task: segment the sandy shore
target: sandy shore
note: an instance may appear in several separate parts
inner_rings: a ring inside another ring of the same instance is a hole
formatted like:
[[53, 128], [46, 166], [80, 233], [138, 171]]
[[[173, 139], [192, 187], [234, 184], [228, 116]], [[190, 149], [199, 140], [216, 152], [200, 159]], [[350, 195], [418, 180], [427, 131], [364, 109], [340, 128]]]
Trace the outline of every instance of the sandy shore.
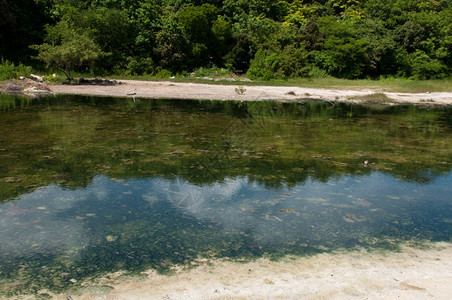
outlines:
[[[238, 81], [237, 85], [222, 85], [190, 83], [164, 82], [129, 80], [121, 80], [121, 84], [107, 86], [93, 85], [51, 85], [50, 88], [53, 93], [87, 95], [144, 98], [200, 99], [219, 100], [241, 100], [245, 101], [270, 100], [290, 101], [311, 100], [340, 101], [355, 102], [372, 102], [371, 100], [359, 98], [380, 92], [373, 90], [341, 90], [278, 86], [244, 86], [243, 94], [236, 91], [240, 84]], [[383, 103], [386, 104], [408, 103], [413, 104], [444, 105], [452, 105], [452, 93], [383, 93], [390, 99]]]
[[[267, 299], [417, 299], [449, 299], [452, 294], [452, 244], [437, 243], [429, 250], [404, 247], [402, 252], [371, 253], [364, 251], [330, 254], [322, 254], [311, 257], [297, 258], [289, 257], [277, 262], [263, 258], [253, 262], [241, 263], [226, 261], [201, 261], [199, 266], [188, 270], [176, 269], [176, 274], [169, 276], [159, 275], [154, 271], [145, 272], [142, 277], [129, 277], [120, 272], [82, 284], [82, 288], [69, 293], [74, 300], [109, 299], [128, 299]], [[65, 295], [55, 295], [43, 290], [39, 293], [48, 293], [55, 299], [64, 299]]]

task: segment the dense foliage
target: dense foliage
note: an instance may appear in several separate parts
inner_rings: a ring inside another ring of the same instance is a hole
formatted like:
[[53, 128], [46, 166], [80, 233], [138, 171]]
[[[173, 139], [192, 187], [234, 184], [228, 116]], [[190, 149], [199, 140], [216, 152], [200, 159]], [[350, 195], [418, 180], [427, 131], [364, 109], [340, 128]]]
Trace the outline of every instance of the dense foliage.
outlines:
[[251, 78], [264, 79], [329, 75], [344, 78], [377, 78], [381, 76], [410, 77], [420, 79], [451, 77], [452, 55], [452, 3], [448, 0], [243, 0], [91, 0], [84, 1], [66, 0], [23, 0], [20, 5], [11, 0], [0, 0], [0, 57], [16, 63], [29, 63], [33, 57], [66, 70], [72, 67], [85, 72], [89, 67], [96, 74], [118, 73], [123, 74], [188, 73], [200, 67], [225, 67], [233, 72], [246, 73]]

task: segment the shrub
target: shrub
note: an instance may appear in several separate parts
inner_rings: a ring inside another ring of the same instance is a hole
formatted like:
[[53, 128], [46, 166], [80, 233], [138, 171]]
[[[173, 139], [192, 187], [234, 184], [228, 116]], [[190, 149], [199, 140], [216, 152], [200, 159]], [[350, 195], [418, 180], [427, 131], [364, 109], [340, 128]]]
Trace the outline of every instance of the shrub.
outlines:
[[14, 63], [2, 59], [0, 65], [0, 81], [16, 78], [14, 79], [18, 79], [21, 76], [28, 76], [31, 72], [31, 67], [20, 64], [16, 67]]
[[163, 69], [159, 69], [155, 74], [154, 76], [158, 78], [167, 79], [171, 77], [172, 75], [172, 74], [169, 70]]
[[411, 67], [412, 76], [416, 79], [422, 79], [420, 80], [429, 79], [436, 79], [443, 78], [447, 77], [447, 68], [441, 61], [434, 59], [430, 58], [426, 53], [420, 50], [417, 50], [409, 56], [409, 59]]
[[126, 73], [126, 75], [137, 75], [152, 74], [155, 70], [155, 65], [151, 57], [146, 58], [134, 57], [128, 57], [127, 61], [128, 61]]
[[328, 73], [325, 70], [321, 69], [314, 65], [310, 67], [308, 75], [311, 78], [326, 78], [328, 77]]
[[250, 67], [247, 72], [247, 76], [252, 79], [257, 79], [270, 80], [275, 78], [275, 72], [279, 67], [279, 59], [277, 53], [270, 53], [267, 50], [259, 49], [255, 56], [251, 61]]
[[199, 68], [194, 70], [194, 72], [193, 72], [196, 77], [215, 77], [220, 76], [225, 77], [230, 76], [231, 72], [229, 70], [222, 68], [220, 68], [213, 66], [209, 68], [201, 67]]
[[269, 80], [277, 78], [302, 77], [307, 75], [307, 71], [306, 60], [307, 54], [304, 50], [304, 48], [297, 48], [290, 45], [281, 50], [266, 50], [262, 49], [258, 50], [254, 58], [246, 75], [251, 79], [255, 79], [259, 78], [265, 80]]

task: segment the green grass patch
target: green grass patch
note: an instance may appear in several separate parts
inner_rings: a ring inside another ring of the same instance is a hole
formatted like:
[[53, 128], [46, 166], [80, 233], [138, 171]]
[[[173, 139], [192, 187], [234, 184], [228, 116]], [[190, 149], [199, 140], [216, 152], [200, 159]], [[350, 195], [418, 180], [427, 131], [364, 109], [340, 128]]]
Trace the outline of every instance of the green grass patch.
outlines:
[[[235, 77], [233, 82], [229, 79], [232, 77], [217, 78], [215, 81], [208, 79], [179, 75], [176, 74], [171, 80], [177, 82], [207, 83], [235, 85], [239, 83], [242, 85], [253, 85], [262, 86], [266, 85], [273, 86], [288, 86], [325, 89], [356, 90], [368, 89], [376, 93], [389, 92], [416, 93], [435, 92], [452, 92], [452, 80], [448, 79], [436, 80], [430, 80], [392, 79], [367, 80], [369, 79], [355, 80], [351, 80], [335, 78], [303, 78], [283, 80], [281, 79], [267, 80], [259, 80], [247, 81], [240, 77]], [[164, 78], [148, 75], [146, 76], [132, 76], [128, 77], [120, 76], [114, 76], [115, 79], [124, 79], [151, 80], [156, 81], [167, 80], [170, 78]]]
[[359, 80], [351, 80], [327, 77], [329, 78], [307, 78], [283, 80], [275, 80], [264, 83], [271, 85], [297, 86], [302, 87], [333, 89], [347, 89], [356, 90], [369, 89], [377, 92], [399, 92], [414, 93], [437, 92], [452, 92], [452, 80], [448, 79], [436, 80], [419, 80], [387, 78], [376, 80], [363, 79]]

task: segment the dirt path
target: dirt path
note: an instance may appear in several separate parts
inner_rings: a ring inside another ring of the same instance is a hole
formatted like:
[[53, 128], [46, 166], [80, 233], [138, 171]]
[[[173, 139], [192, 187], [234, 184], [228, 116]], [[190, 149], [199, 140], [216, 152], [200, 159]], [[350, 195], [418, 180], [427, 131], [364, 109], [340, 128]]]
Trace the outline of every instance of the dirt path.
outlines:
[[[69, 94], [124, 97], [145, 98], [201, 99], [218, 100], [241, 100], [246, 101], [269, 100], [291, 101], [310, 100], [314, 100], [358, 102], [379, 102], [368, 96], [377, 93], [373, 90], [343, 90], [321, 89], [279, 86], [243, 86], [242, 94], [239, 85], [226, 85], [170, 82], [141, 81], [133, 80], [120, 80], [121, 84], [104, 86], [100, 85], [51, 85], [50, 88], [53, 93], [62, 94]], [[389, 104], [406, 103], [415, 104], [442, 105], [452, 105], [452, 93], [384, 93], [388, 98], [382, 102]]]

